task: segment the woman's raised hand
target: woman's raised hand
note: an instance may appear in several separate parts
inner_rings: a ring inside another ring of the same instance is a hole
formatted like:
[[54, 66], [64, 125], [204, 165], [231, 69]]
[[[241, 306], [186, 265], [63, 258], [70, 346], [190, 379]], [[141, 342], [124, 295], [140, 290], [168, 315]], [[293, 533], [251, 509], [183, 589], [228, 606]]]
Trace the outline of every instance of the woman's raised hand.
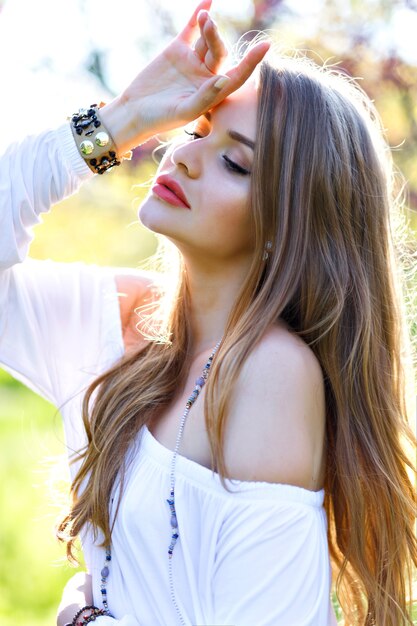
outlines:
[[117, 99], [102, 109], [102, 114], [107, 117], [105, 121], [112, 133], [119, 151], [125, 152], [159, 132], [170, 130], [188, 123], [216, 105], [238, 88], [248, 79], [269, 48], [269, 43], [265, 41], [254, 45], [239, 63], [227, 71], [226, 75], [218, 75], [227, 54], [226, 48], [215, 24], [208, 13], [212, 0], [203, 0], [196, 8], [185, 27], [163, 52], [159, 55], [143, 70], [136, 77]]

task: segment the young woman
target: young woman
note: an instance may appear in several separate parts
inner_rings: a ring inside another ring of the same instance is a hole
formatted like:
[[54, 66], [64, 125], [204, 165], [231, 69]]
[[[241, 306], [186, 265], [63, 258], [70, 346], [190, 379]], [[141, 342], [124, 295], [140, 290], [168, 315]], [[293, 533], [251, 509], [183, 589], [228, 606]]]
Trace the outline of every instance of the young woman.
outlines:
[[[226, 51], [207, 10], [210, 2], [202, 2], [181, 34], [109, 105], [80, 112], [68, 125], [11, 147], [1, 160], [1, 295], [0, 358], [5, 367], [61, 407], [73, 474], [71, 507], [59, 530], [70, 555], [76, 537], [81, 536], [90, 576], [81, 590], [74, 581], [65, 592], [57, 624], [143, 625], [325, 626], [335, 622], [330, 600], [332, 558], [347, 624], [412, 625], [406, 598], [417, 551], [413, 526], [417, 501], [408, 470], [413, 467], [403, 448], [404, 441], [415, 443], [406, 416], [402, 315], [390, 223], [391, 198], [389, 157], [371, 104], [359, 89], [342, 77], [299, 59], [262, 60], [269, 46], [259, 42], [225, 77], [216, 76]], [[167, 280], [146, 272], [124, 273], [93, 267], [24, 260], [31, 228], [51, 203], [76, 190], [80, 182], [153, 135], [194, 121], [183, 141], [176, 141], [166, 153], [139, 216], [145, 226], [162, 236], [172, 268]], [[96, 146], [109, 151], [95, 159]], [[107, 149], [113, 137], [117, 152]]]

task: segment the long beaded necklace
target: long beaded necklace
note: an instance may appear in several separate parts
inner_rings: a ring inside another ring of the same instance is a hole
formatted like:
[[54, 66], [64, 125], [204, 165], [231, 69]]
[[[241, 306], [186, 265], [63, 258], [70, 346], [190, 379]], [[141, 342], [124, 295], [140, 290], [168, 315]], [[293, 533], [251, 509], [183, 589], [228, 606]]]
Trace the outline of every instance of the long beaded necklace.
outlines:
[[[186, 407], [181, 419], [177, 435], [176, 442], [171, 461], [170, 474], [170, 493], [167, 501], [170, 511], [171, 541], [168, 548], [168, 566], [170, 595], [178, 617], [182, 626], [187, 626], [176, 600], [174, 586], [172, 563], [172, 558], [174, 549], [179, 537], [179, 532], [175, 504], [175, 471], [178, 452], [186, 421], [191, 408], [197, 399], [208, 377], [209, 371], [216, 352], [220, 345], [221, 341], [219, 341], [213, 350], [204, 368], [200, 377], [196, 380], [194, 388], [186, 403]], [[101, 591], [103, 607], [108, 615], [111, 615], [108, 605], [107, 590], [107, 581], [110, 573], [111, 551], [110, 545], [105, 548], [105, 563], [101, 571]]]

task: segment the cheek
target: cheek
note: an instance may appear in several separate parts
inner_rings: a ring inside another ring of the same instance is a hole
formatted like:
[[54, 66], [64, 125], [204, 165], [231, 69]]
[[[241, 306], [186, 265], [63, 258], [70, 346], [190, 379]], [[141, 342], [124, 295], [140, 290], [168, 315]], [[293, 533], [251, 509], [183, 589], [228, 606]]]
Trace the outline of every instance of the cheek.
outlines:
[[222, 197], [221, 201], [214, 207], [212, 222], [214, 227], [212, 231], [218, 241], [236, 248], [245, 248], [252, 247], [253, 241], [253, 225], [247, 195], [245, 194], [238, 199], [236, 197], [232, 198]]
[[222, 187], [217, 181], [213, 181], [213, 188], [216, 194], [216, 205], [218, 208], [218, 212], [227, 222], [236, 227], [247, 225], [250, 216], [249, 201], [249, 190], [248, 186], [239, 184]]

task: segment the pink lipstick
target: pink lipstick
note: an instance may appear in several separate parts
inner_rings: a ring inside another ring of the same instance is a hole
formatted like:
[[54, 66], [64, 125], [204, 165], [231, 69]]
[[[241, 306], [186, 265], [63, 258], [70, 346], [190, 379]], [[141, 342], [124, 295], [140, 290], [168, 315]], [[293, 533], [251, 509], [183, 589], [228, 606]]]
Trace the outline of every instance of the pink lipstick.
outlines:
[[157, 178], [152, 190], [153, 193], [171, 205], [190, 209], [190, 206], [184, 193], [180, 185], [172, 178], [168, 175], [164, 174]]

